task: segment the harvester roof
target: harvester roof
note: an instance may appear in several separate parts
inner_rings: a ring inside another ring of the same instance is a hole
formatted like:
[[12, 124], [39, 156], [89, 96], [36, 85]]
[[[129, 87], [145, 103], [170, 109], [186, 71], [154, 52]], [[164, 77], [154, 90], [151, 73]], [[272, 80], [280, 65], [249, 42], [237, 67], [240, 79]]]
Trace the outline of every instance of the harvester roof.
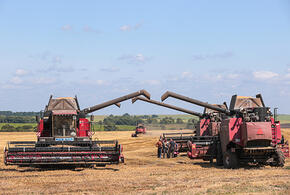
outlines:
[[257, 95], [257, 97], [241, 96], [233, 95], [235, 96], [232, 96], [230, 107], [230, 110], [236, 110], [250, 108], [265, 107], [262, 99], [261, 95]]
[[56, 110], [61, 111], [59, 110], [69, 112], [75, 111], [79, 111], [80, 110], [78, 105], [77, 100], [76, 98], [68, 97], [62, 97], [60, 98], [50, 98], [49, 102], [47, 106], [47, 111], [53, 111], [55, 112]]

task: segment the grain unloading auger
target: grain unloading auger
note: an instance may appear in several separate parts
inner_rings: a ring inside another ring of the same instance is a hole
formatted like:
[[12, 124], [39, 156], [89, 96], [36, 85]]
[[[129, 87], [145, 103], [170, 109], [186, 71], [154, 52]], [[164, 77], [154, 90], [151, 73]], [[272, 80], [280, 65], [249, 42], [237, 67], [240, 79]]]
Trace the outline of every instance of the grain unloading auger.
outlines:
[[184, 101], [197, 105], [204, 107], [204, 111], [202, 116], [199, 121], [196, 127], [197, 128], [196, 133], [197, 136], [214, 136], [218, 134], [220, 126], [222, 119], [226, 118], [227, 116], [230, 112], [228, 109], [227, 105], [225, 102], [222, 104], [210, 104], [199, 101], [176, 93], [167, 91], [166, 93], [162, 95], [161, 100], [163, 101], [167, 99], [169, 97], [171, 97]]
[[[198, 141], [208, 145], [213, 142], [212, 141], [210, 136], [210, 140], [207, 136], [200, 137], [194, 136], [194, 133], [184, 132], [180, 133], [163, 133], [162, 137], [167, 140], [172, 139], [177, 143], [178, 147], [178, 152], [186, 152], [190, 149], [188, 146], [188, 142], [195, 140], [196, 143]], [[171, 109], [175, 110], [192, 115], [196, 116], [200, 118], [200, 120], [209, 116], [209, 112], [203, 114], [198, 112], [193, 111], [179, 107], [172, 105], [164, 103], [154, 100], [148, 99], [141, 97], [136, 97], [132, 99], [132, 103], [134, 103], [138, 100], [139, 100], [153, 104]]]
[[150, 99], [150, 95], [146, 90], [141, 90], [136, 92], [81, 110], [79, 106], [77, 98], [68, 97], [62, 98], [53, 98], [51, 96], [48, 104], [42, 116], [37, 118], [38, 124], [37, 141], [9, 141], [4, 150], [4, 163], [7, 165], [29, 165], [27, 166], [36, 165], [61, 164], [76, 164], [74, 165], [84, 164], [88, 165], [95, 164], [100, 164], [104, 165], [109, 164], [116, 164], [125, 160], [122, 154], [122, 147], [117, 140], [92, 140], [92, 124], [86, 117], [86, 115], [93, 112], [114, 104], [120, 107], [120, 102], [142, 95], [149, 99]]
[[281, 135], [280, 122], [275, 120], [276, 119], [275, 114], [273, 117], [269, 107], [266, 107], [261, 95], [259, 94], [254, 97], [237, 96], [237, 95], [232, 96], [230, 107], [229, 109], [225, 109], [171, 92], [166, 92], [162, 97], [162, 101], [169, 97], [173, 97], [185, 101], [222, 113], [220, 123], [220, 125], [217, 130], [217, 136], [212, 136], [214, 142], [208, 147], [203, 147], [192, 141], [192, 150], [187, 154], [191, 158], [201, 158], [211, 160], [216, 158], [218, 164], [222, 164], [227, 168], [237, 168], [240, 163], [258, 163], [262, 165], [283, 166], [285, 162], [285, 157], [289, 157], [289, 148], [288, 144], [284, 142]]

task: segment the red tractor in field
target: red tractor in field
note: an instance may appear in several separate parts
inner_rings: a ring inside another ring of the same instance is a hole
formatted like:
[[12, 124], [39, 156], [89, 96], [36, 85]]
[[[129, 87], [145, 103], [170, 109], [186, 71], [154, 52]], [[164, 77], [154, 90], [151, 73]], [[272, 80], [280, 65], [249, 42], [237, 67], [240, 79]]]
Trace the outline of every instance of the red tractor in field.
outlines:
[[135, 133], [132, 134], [131, 137], [138, 137], [139, 134], [145, 134], [146, 132], [146, 128], [144, 124], [139, 124], [136, 126]]
[[289, 147], [287, 142], [282, 141], [280, 122], [276, 120], [276, 112], [272, 115], [270, 108], [265, 106], [262, 96], [259, 94], [255, 97], [247, 97], [234, 95], [231, 100], [230, 108], [228, 109], [222, 108], [171, 92], [166, 92], [162, 97], [162, 101], [169, 97], [172, 97], [199, 105], [209, 109], [215, 110], [221, 113], [221, 121], [216, 130], [217, 134], [212, 134], [212, 136], [205, 136], [211, 141], [207, 143], [200, 140], [202, 136], [193, 136], [190, 145], [192, 150], [188, 152], [188, 156], [193, 159], [197, 158], [201, 158], [205, 160], [211, 160], [216, 159], [218, 165], [224, 165], [225, 168], [238, 168], [241, 163], [257, 163], [261, 165], [283, 166], [285, 162], [285, 157], [289, 157]]
[[120, 107], [120, 102], [127, 100], [140, 95], [144, 95], [146, 98], [150, 98], [150, 94], [146, 90], [141, 90], [136, 92], [81, 110], [77, 98], [68, 97], [62, 98], [54, 98], [50, 97], [48, 104], [45, 108], [44, 112], [41, 117], [37, 117], [38, 124], [37, 137], [37, 141], [9, 141], [4, 150], [4, 163], [7, 165], [29, 165], [27, 166], [36, 165], [61, 164], [88, 165], [98, 164], [103, 165], [123, 162], [124, 158], [122, 154], [122, 147], [117, 140], [93, 140], [92, 124], [93, 118], [91, 115], [91, 122], [87, 119], [87, 114], [91, 113], [114, 104]]

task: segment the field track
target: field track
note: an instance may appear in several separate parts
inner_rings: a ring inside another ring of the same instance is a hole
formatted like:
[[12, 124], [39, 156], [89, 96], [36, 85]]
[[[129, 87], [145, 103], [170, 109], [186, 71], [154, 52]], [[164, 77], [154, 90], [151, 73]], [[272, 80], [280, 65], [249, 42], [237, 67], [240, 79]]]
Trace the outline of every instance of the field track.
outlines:
[[[118, 139], [120, 143], [124, 145], [125, 164], [115, 165], [110, 165], [106, 167], [69, 169], [44, 169], [10, 166], [6, 167], [3, 163], [3, 158], [1, 158], [0, 165], [0, 190], [1, 194], [106, 194], [213, 194], [226, 194], [230, 193], [237, 194], [289, 194], [290, 188], [290, 161], [288, 158], [284, 168], [260, 167], [251, 166], [241, 168], [237, 170], [227, 170], [200, 160], [191, 160], [184, 156], [180, 156], [174, 159], [157, 159], [155, 144], [160, 134], [166, 131], [148, 131], [148, 134], [135, 138], [131, 138], [132, 131], [120, 132], [101, 132], [94, 135], [100, 139]], [[35, 134], [30, 132], [20, 133], [0, 133], [0, 153], [3, 154], [3, 148], [8, 140], [35, 140]], [[290, 140], [290, 129], [283, 129], [286, 139]]]

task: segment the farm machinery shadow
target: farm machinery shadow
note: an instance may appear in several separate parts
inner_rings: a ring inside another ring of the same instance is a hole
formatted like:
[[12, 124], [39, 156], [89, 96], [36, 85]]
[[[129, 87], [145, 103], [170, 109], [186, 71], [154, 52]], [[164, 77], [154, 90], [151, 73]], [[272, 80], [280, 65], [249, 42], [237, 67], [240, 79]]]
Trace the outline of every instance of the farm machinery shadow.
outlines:
[[[198, 165], [202, 167], [203, 168], [210, 168], [223, 169], [227, 169], [223, 167], [225, 166], [219, 166], [215, 163], [201, 162], [193, 162], [190, 164], [197, 165]], [[249, 170], [256, 169], [260, 169], [265, 167], [265, 165], [255, 164], [248, 164], [244, 163], [246, 164], [240, 164], [240, 168]]]
[[66, 170], [75, 171], [79, 172], [89, 168], [89, 169], [94, 170], [106, 170], [113, 171], [115, 172], [120, 170], [115, 168], [110, 167], [98, 166], [83, 166], [65, 165], [46, 165], [44, 166], [25, 166], [17, 168], [7, 169], [1, 169], [0, 167], [0, 172], [38, 172], [53, 171], [57, 171]]

